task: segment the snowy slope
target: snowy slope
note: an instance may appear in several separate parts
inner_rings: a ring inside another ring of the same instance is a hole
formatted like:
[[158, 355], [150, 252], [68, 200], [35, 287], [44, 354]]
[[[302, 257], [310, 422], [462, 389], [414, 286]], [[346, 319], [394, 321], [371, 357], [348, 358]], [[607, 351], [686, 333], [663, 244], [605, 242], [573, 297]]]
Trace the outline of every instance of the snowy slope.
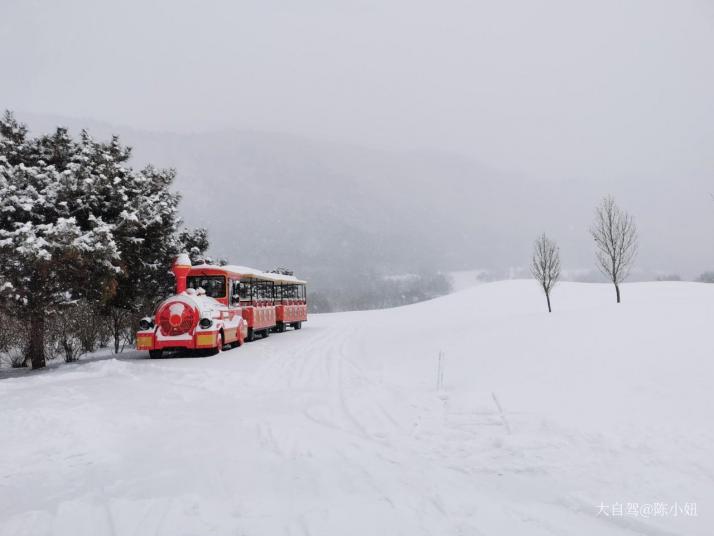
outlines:
[[[136, 354], [0, 380], [0, 535], [182, 535], [206, 534], [417, 535], [600, 535], [604, 534], [707, 535], [714, 531], [714, 362], [711, 343], [714, 285], [679, 283], [626, 284], [619, 307], [610, 286], [564, 283], [555, 289], [553, 315], [544, 314], [544, 301], [533, 281], [488, 283], [436, 300], [398, 309], [313, 316], [303, 331], [278, 334], [215, 357], [149, 361]], [[696, 515], [602, 515], [599, 507], [619, 504], [697, 504]], [[443, 352], [444, 388], [436, 391], [438, 354]]]
[[461, 271], [451, 271], [448, 275], [451, 285], [451, 290], [454, 292], [462, 291], [469, 288], [483, 283], [487, 281], [490, 275], [488, 271], [484, 270], [463, 270]]

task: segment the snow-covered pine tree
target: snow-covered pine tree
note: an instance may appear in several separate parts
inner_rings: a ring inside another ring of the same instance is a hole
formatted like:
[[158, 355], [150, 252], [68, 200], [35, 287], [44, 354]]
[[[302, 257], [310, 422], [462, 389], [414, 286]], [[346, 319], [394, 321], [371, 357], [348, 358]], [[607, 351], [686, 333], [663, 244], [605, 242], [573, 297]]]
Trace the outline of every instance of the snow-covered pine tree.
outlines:
[[115, 274], [118, 251], [113, 236], [113, 225], [89, 212], [82, 213], [74, 190], [66, 185], [77, 180], [69, 167], [76, 157], [76, 147], [64, 129], [58, 128], [54, 134], [33, 139], [27, 136], [27, 128], [16, 122], [10, 113], [6, 113], [0, 122], [0, 298], [4, 309], [10, 314], [26, 322], [28, 333], [26, 359], [36, 368], [45, 366], [45, 320], [48, 313], [58, 306], [81, 298], [98, 299]]
[[178, 231], [182, 223], [177, 212], [181, 196], [169, 190], [175, 175], [174, 170], [160, 170], [150, 166], [138, 172], [134, 172], [123, 178], [125, 188], [124, 195], [108, 199], [105, 205], [110, 212], [117, 212], [111, 206], [118, 204], [122, 210], [118, 213], [121, 223], [115, 231], [115, 237], [121, 256], [120, 266], [121, 270], [117, 278], [115, 292], [109, 304], [109, 315], [116, 353], [121, 349], [121, 337], [126, 333], [135, 330], [139, 319], [151, 313], [158, 302], [172, 292], [174, 285], [173, 275], [170, 271], [171, 263], [178, 253], [189, 250], [194, 251], [196, 255], [203, 255], [208, 247], [207, 233], [205, 229]]
[[120, 255], [119, 270], [107, 309], [113, 335], [115, 353], [121, 349], [123, 336], [133, 331], [141, 317], [151, 313], [157, 302], [171, 292], [174, 286], [173, 275], [168, 269], [176, 255], [182, 251], [188, 250], [202, 256], [208, 247], [207, 231], [203, 229], [178, 231], [182, 223], [178, 213], [180, 195], [169, 190], [175, 177], [175, 171], [148, 166], [137, 172], [126, 166], [131, 154], [130, 148], [122, 146], [116, 136], [107, 144], [96, 142], [84, 131], [80, 139], [81, 152], [93, 171], [91, 196], [83, 202], [105, 221], [115, 222], [114, 237]]
[[46, 314], [67, 303], [82, 298], [91, 303], [103, 304], [109, 309], [129, 318], [146, 314], [157, 299], [169, 293], [174, 283], [168, 268], [175, 256], [187, 245], [202, 255], [208, 246], [205, 230], [179, 232], [178, 205], [181, 197], [169, 190], [176, 172], [147, 167], [137, 172], [126, 165], [132, 152], [115, 137], [108, 143], [99, 143], [82, 131], [78, 141], [73, 141], [65, 129], [58, 128], [54, 134], [30, 139], [25, 128], [8, 111], [0, 122], [0, 303], [31, 322], [28, 358], [34, 366], [44, 366], [43, 324]]
[[205, 254], [209, 246], [208, 234], [206, 229], [199, 228], [199, 229], [184, 230], [179, 233], [179, 240], [182, 250], [188, 253], [193, 264], [203, 261], [209, 261], [205, 258]]

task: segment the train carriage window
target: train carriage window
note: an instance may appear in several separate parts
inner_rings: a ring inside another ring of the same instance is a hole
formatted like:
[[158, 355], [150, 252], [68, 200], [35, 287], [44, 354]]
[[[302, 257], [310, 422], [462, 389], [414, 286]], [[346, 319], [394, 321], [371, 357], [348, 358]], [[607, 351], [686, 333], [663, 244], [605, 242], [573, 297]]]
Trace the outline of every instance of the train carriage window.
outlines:
[[255, 283], [255, 298], [259, 301], [263, 301], [265, 297], [265, 287], [264, 282], [260, 281], [260, 282]]
[[239, 284], [239, 290], [240, 300], [247, 302], [253, 300], [253, 284], [249, 281], [241, 281]]
[[226, 295], [226, 280], [225, 276], [207, 276], [198, 275], [187, 277], [187, 288], [197, 289], [202, 288], [205, 290], [207, 296], [215, 298], [224, 298]]
[[290, 285], [285, 285], [283, 289], [283, 298], [286, 299], [297, 299], [297, 285], [289, 284]]
[[240, 302], [241, 297], [240, 296], [240, 281], [231, 281], [231, 300], [230, 302], [232, 306], [238, 306]]
[[274, 301], [274, 283], [271, 281], [261, 281], [255, 284], [256, 290], [256, 299], [263, 301]]

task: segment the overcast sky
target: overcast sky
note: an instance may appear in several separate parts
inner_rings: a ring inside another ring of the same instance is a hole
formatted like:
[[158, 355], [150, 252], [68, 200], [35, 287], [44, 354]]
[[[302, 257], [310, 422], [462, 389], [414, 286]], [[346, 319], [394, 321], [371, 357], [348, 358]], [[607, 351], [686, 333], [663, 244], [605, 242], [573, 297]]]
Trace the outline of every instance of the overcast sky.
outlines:
[[[348, 141], [377, 148], [455, 153], [470, 157], [488, 167], [528, 181], [568, 181], [570, 194], [584, 183], [582, 206], [594, 205], [593, 192], [612, 193], [642, 222], [642, 264], [694, 275], [714, 265], [714, 251], [709, 240], [714, 230], [714, 5], [714, 0], [543, 0], [441, 0], [312, 0], [196, 1], [0, 0], [0, 106], [24, 114], [49, 114], [102, 121], [142, 129], [185, 132], [228, 128], [298, 134], [321, 140]], [[584, 227], [590, 213], [574, 219], [571, 213], [549, 231]], [[510, 222], [506, 208], [500, 225]]]
[[85, 117], [152, 129], [204, 130], [215, 127], [249, 128], [305, 134], [322, 138], [336, 138], [383, 147], [424, 148], [463, 153], [500, 168], [538, 178], [639, 179], [675, 174], [688, 181], [712, 175], [714, 161], [714, 2], [708, 0], [476, 1], [371, 0], [139, 1], [73, 1], [1, 0], [0, 5], [0, 104], [15, 110]]

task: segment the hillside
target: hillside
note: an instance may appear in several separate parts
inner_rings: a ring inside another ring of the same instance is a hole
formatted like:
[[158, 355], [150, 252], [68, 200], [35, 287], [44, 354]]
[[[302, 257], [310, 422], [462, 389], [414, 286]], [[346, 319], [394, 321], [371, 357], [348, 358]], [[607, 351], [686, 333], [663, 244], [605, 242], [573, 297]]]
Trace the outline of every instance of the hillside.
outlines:
[[[497, 218], [499, 198], [526, 208], [535, 190], [521, 179], [510, 177], [463, 157], [426, 152], [397, 152], [278, 133], [234, 130], [191, 133], [151, 132], [86, 120], [30, 114], [26, 119], [36, 131], [46, 131], [61, 123], [74, 131], [85, 128], [100, 139], [117, 132], [133, 149], [133, 165], [148, 163], [178, 169], [175, 187], [183, 196], [182, 212], [189, 224], [207, 226], [211, 232], [214, 255], [240, 259], [242, 264], [262, 266], [287, 265], [324, 279], [332, 274], [346, 275], [351, 269], [396, 273], [418, 269], [445, 269], [453, 265], [470, 267], [476, 261], [492, 267], [515, 261], [500, 244], [502, 240], [514, 238], [514, 234], [494, 227], [490, 220]], [[362, 250], [369, 255], [355, 255]]]
[[279, 133], [233, 130], [186, 133], [146, 131], [88, 120], [18, 113], [36, 132], [47, 131], [62, 123], [76, 133], [83, 127], [100, 139], [117, 132], [134, 150], [133, 166], [147, 163], [178, 169], [175, 187], [185, 197], [180, 210], [188, 225], [209, 227], [214, 255], [261, 269], [289, 266], [317, 284], [317, 290], [342, 290], [360, 285], [374, 275], [481, 269], [504, 275], [513, 267], [526, 267], [535, 236], [545, 230], [561, 245], [564, 266], [571, 270], [593, 269], [592, 243], [587, 233], [595, 205], [604, 194], [613, 193], [636, 217], [641, 237], [636, 277], [645, 278], [664, 273], [693, 278], [714, 265], [713, 249], [698, 246], [708, 242], [714, 214], [711, 205], [709, 177], [685, 186], [678, 177], [629, 183], [614, 175], [595, 182], [572, 176], [567, 180], [520, 175], [497, 169], [468, 157], [423, 150], [395, 151]]
[[[180, 358], [151, 361], [134, 352], [37, 373], [22, 372], [0, 381], [0, 435], [4, 449], [0, 461], [0, 535], [98, 536], [207, 534], [416, 535], [579, 534], [709, 535], [714, 524], [713, 406], [714, 362], [711, 357], [711, 319], [714, 312], [714, 285], [675, 283], [625, 284], [622, 305], [615, 305], [611, 286], [563, 283], [554, 292], [554, 314], [544, 313], [544, 301], [533, 281], [486, 283], [439, 299], [397, 309], [313, 316], [302, 331], [280, 334], [210, 358]], [[599, 506], [697, 503], [697, 515], [602, 515]], [[443, 389], [436, 389], [438, 354], [443, 354]]]

